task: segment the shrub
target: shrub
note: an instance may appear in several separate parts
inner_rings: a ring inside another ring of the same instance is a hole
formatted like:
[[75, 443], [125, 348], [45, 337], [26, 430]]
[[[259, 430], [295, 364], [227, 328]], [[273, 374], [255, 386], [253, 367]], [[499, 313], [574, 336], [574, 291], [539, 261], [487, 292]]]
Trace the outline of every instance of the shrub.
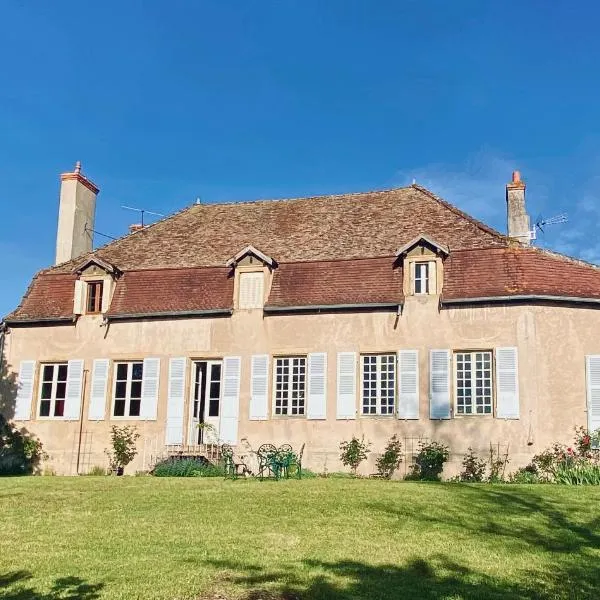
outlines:
[[93, 465], [85, 475], [90, 476], [104, 476], [108, 475], [108, 474], [105, 468], [101, 467], [102, 466], [95, 465], [94, 467]]
[[376, 463], [377, 471], [379, 476], [386, 479], [390, 479], [395, 471], [400, 465], [402, 462], [402, 443], [398, 440], [396, 435], [393, 435], [388, 442], [383, 454], [377, 458]]
[[225, 477], [225, 471], [222, 466], [213, 464], [202, 458], [179, 458], [173, 457], [165, 460], [157, 464], [152, 471], [153, 475], [159, 477]]
[[464, 456], [462, 461], [463, 469], [458, 478], [462, 482], [481, 482], [484, 480], [486, 468], [486, 464], [485, 460], [479, 458], [470, 446], [467, 452]]
[[121, 474], [126, 466], [133, 460], [137, 453], [136, 444], [136, 440], [140, 437], [135, 427], [129, 426], [117, 427], [119, 426], [112, 426], [111, 431], [111, 442], [112, 450], [105, 450], [109, 460], [110, 469], [117, 472], [117, 474]]
[[600, 465], [587, 462], [588, 461], [577, 461], [575, 462], [566, 462], [557, 465], [554, 474], [554, 480], [556, 484], [571, 485], [600, 485]]
[[358, 466], [366, 459], [369, 452], [370, 443], [364, 441], [364, 435], [360, 440], [354, 436], [353, 436], [351, 440], [340, 443], [340, 459], [343, 464], [350, 467], [352, 475], [356, 476]]
[[444, 463], [449, 459], [449, 448], [445, 444], [433, 441], [429, 443], [419, 442], [419, 451], [415, 459], [415, 464], [411, 466], [411, 471], [405, 478], [411, 480], [432, 481], [440, 481]]
[[24, 430], [19, 431], [0, 414], [0, 476], [13, 475], [22, 475], [34, 473], [42, 461], [47, 459], [47, 454], [43, 450], [42, 443]]
[[520, 468], [515, 472], [509, 475], [509, 482], [516, 484], [526, 484], [543, 483], [544, 479], [540, 477], [536, 467], [533, 465], [528, 465], [528, 466]]
[[506, 468], [509, 462], [508, 451], [502, 456], [499, 448], [495, 448], [490, 442], [489, 459], [489, 463], [490, 473], [488, 478], [488, 482], [493, 483], [497, 483], [505, 481]]

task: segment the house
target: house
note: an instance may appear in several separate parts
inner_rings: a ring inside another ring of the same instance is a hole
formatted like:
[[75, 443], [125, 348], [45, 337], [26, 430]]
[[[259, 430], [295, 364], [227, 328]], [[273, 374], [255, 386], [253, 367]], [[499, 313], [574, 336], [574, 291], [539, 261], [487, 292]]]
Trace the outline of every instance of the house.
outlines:
[[38, 272], [18, 307], [4, 319], [4, 352], [9, 371], [18, 375], [18, 392], [2, 404], [7, 416], [41, 438], [57, 473], [74, 474], [105, 463], [111, 425], [133, 424], [141, 435], [132, 470], [144, 469], [173, 449], [219, 441], [234, 444], [239, 452], [266, 442], [305, 445], [305, 464], [316, 471], [339, 469], [339, 442], [362, 434], [374, 445], [366, 473], [390, 436], [397, 433], [409, 455], [421, 437], [449, 443], [455, 470], [468, 446], [486, 454], [491, 446], [509, 451], [511, 467], [522, 465], [551, 442], [570, 440], [574, 425], [600, 426], [600, 270], [584, 262], [531, 246], [524, 183], [516, 171], [506, 189], [508, 236], [495, 231], [418, 185], [383, 191], [283, 200], [195, 205], [93, 251], [92, 240], [98, 188], [77, 168], [62, 176], [55, 266]]

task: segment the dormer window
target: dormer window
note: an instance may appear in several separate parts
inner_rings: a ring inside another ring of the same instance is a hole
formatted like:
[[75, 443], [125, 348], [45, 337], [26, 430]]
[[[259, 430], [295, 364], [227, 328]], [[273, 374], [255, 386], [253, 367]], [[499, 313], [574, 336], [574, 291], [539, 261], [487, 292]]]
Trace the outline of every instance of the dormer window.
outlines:
[[265, 297], [269, 289], [271, 273], [277, 265], [273, 259], [252, 246], [247, 246], [228, 261], [225, 265], [234, 269], [235, 283], [235, 291], [234, 305], [236, 309], [247, 310], [263, 309], [265, 301]]
[[426, 294], [430, 294], [430, 283], [429, 274], [430, 262], [414, 262], [414, 268], [415, 272], [414, 277], [414, 293], [417, 295]]
[[265, 275], [262, 269], [260, 271], [254, 272], [241, 272], [239, 276], [239, 290], [238, 305], [240, 309], [251, 309], [262, 308], [264, 304], [264, 287]]
[[404, 294], [408, 296], [412, 295], [417, 296], [440, 295], [443, 281], [443, 261], [449, 254], [448, 248], [425, 235], [421, 235], [408, 243], [397, 251], [396, 255], [402, 262], [404, 274]]
[[99, 313], [102, 311], [103, 287], [103, 281], [92, 281], [87, 283], [87, 292], [86, 313], [90, 314]]

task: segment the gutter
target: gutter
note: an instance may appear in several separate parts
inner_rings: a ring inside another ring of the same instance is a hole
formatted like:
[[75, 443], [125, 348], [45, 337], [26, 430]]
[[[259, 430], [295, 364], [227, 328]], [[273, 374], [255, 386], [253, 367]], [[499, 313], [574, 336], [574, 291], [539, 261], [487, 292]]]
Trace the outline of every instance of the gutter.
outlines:
[[220, 316], [229, 316], [233, 313], [233, 309], [205, 309], [207, 310], [183, 311], [148, 312], [144, 313], [129, 313], [109, 315], [105, 315], [105, 322], [122, 320], [126, 320], [150, 318], [187, 317]]
[[346, 304], [320, 305], [281, 306], [264, 306], [264, 312], [267, 313], [301, 312], [312, 311], [329, 311], [342, 310], [365, 309], [373, 309], [371, 310], [383, 309], [396, 310], [402, 306], [402, 302], [394, 302], [392, 303], [368, 303]]
[[19, 319], [9, 319], [4, 321], [5, 324], [9, 326], [18, 326], [22, 324], [55, 323], [59, 323], [74, 322], [77, 320], [73, 315], [68, 317], [49, 317], [41, 318]]
[[560, 302], [568, 303], [591, 304], [600, 304], [600, 298], [586, 298], [566, 296], [542, 295], [530, 294], [532, 295], [519, 295], [503, 296], [483, 297], [467, 298], [449, 299], [441, 300], [441, 305], [456, 305], [476, 303], [497, 303], [527, 301]]

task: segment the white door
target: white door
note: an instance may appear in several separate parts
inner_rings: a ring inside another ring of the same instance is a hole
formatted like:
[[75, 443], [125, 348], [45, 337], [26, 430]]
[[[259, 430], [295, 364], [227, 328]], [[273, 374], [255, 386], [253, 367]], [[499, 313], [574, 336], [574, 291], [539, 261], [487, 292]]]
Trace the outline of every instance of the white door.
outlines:
[[192, 396], [190, 421], [189, 440], [189, 445], [195, 445], [203, 443], [218, 443], [221, 402], [222, 378], [222, 361], [199, 361], [194, 363], [194, 375], [191, 392]]

